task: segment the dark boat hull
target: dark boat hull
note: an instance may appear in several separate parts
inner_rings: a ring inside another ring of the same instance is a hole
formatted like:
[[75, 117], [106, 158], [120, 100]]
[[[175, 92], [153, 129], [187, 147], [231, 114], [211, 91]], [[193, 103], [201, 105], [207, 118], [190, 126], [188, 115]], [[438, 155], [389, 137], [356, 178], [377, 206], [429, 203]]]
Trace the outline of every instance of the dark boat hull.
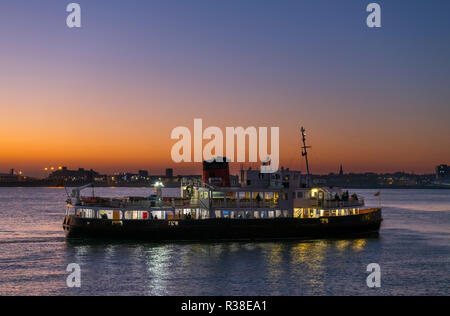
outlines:
[[282, 239], [323, 238], [342, 236], [354, 236], [378, 233], [382, 220], [381, 208], [368, 213], [359, 215], [301, 219], [293, 218], [259, 219], [228, 219], [224, 218], [218, 219], [190, 220], [126, 220], [115, 222], [110, 220], [81, 218], [69, 215], [65, 217], [63, 225], [67, 238], [84, 238], [129, 239], [152, 241], [185, 240], [197, 240], [201, 241], [218, 240], [259, 240]]

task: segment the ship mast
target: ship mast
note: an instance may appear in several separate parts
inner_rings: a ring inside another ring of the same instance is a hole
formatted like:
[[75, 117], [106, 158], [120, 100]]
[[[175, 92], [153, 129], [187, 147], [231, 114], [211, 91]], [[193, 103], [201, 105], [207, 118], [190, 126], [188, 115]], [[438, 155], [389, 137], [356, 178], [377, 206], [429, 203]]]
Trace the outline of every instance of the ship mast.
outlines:
[[301, 127], [301, 131], [302, 137], [303, 146], [301, 147], [302, 151], [302, 156], [305, 157], [307, 173], [307, 184], [306, 182], [307, 187], [310, 187], [311, 185], [311, 178], [309, 166], [308, 155], [307, 149], [311, 148], [311, 146], [307, 146], [306, 143], [306, 135], [305, 133], [306, 131], [304, 127]]

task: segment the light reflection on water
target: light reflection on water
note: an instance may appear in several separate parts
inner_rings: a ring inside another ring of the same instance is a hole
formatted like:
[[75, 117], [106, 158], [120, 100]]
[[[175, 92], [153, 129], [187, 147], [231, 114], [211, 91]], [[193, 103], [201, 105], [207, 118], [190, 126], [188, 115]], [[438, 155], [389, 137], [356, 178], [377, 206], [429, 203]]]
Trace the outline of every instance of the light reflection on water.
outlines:
[[[438, 212], [410, 210], [400, 207], [389, 207], [384, 209], [384, 224], [379, 238], [369, 238], [275, 242], [172, 243], [98, 242], [78, 240], [68, 241], [64, 239], [61, 224], [64, 212], [65, 190], [41, 188], [19, 189], [0, 188], [0, 295], [24, 294], [29, 295], [219, 295], [301, 295], [418, 294], [449, 294], [449, 270], [450, 212]], [[430, 199], [434, 207], [444, 210], [450, 205], [450, 191], [441, 192], [414, 190], [391, 190], [383, 193], [383, 199], [393, 205], [401, 205], [411, 194], [415, 200], [422, 199], [421, 205]], [[367, 265], [373, 262], [379, 263], [383, 269], [382, 288], [374, 290], [368, 289], [365, 282]], [[68, 274], [65, 269], [69, 263], [79, 263], [82, 270], [82, 287], [78, 289], [67, 289], [65, 280]], [[120, 195], [145, 195], [148, 189], [100, 189], [105, 193]], [[368, 204], [377, 204], [378, 200], [371, 196], [375, 191], [362, 191]], [[433, 201], [437, 197], [441, 198], [439, 202]]]

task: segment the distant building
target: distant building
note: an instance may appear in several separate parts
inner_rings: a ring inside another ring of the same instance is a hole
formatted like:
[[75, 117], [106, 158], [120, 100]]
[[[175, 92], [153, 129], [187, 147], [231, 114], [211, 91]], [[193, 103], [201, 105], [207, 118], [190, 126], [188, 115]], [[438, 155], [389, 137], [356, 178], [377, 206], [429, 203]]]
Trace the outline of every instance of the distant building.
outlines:
[[103, 177], [97, 172], [93, 170], [85, 170], [84, 168], [80, 168], [77, 170], [70, 170], [66, 167], [62, 167], [62, 168], [53, 172], [49, 175], [48, 179], [62, 183], [71, 182], [93, 182], [97, 181]]
[[121, 184], [140, 183], [148, 183], [151, 179], [151, 178], [148, 173], [148, 171], [142, 170], [140, 170], [137, 174], [135, 173], [119, 173], [108, 177], [108, 182], [111, 184]]
[[317, 185], [325, 185], [331, 187], [354, 188], [372, 188], [395, 187], [423, 187], [433, 185], [434, 182], [437, 182], [435, 174], [427, 174], [423, 175], [411, 174], [400, 172], [383, 174], [379, 174], [371, 172], [356, 174], [348, 173], [341, 176], [336, 174], [320, 175], [313, 175], [313, 183]]
[[0, 182], [6, 183], [17, 182], [20, 180], [20, 176], [16, 174], [15, 173], [13, 168], [12, 170], [11, 168], [10, 173], [0, 173]]
[[173, 169], [171, 168], [167, 168], [165, 174], [167, 178], [172, 178], [173, 176]]
[[342, 176], [344, 175], [342, 163], [340, 166], [339, 175]]
[[445, 164], [441, 164], [443, 165], [436, 166], [436, 178], [439, 179], [445, 179], [450, 178], [450, 166], [449, 166]]
[[146, 170], [139, 170], [138, 173], [139, 177], [144, 178], [148, 178], [149, 176], [149, 172]]

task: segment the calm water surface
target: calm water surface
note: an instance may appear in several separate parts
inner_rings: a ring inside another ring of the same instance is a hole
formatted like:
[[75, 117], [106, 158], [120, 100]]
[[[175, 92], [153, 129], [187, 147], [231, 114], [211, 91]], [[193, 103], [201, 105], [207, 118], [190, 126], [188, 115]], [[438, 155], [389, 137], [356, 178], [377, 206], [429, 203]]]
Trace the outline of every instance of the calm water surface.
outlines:
[[[62, 228], [66, 195], [64, 189], [48, 188], [0, 188], [0, 295], [365, 295], [450, 295], [450, 190], [382, 190], [384, 219], [380, 237], [364, 239], [315, 240], [288, 242], [169, 243], [161, 244], [128, 242], [114, 243], [76, 241], [70, 242], [65, 240]], [[77, 289], [66, 288], [66, 268], [69, 263], [79, 263], [82, 270], [82, 287]], [[366, 284], [366, 268], [369, 263], [379, 263], [382, 270], [382, 288], [369, 289]], [[101, 195], [148, 195], [148, 189], [105, 189], [96, 190]], [[359, 190], [370, 206], [378, 206], [378, 198], [374, 197], [375, 190]]]

